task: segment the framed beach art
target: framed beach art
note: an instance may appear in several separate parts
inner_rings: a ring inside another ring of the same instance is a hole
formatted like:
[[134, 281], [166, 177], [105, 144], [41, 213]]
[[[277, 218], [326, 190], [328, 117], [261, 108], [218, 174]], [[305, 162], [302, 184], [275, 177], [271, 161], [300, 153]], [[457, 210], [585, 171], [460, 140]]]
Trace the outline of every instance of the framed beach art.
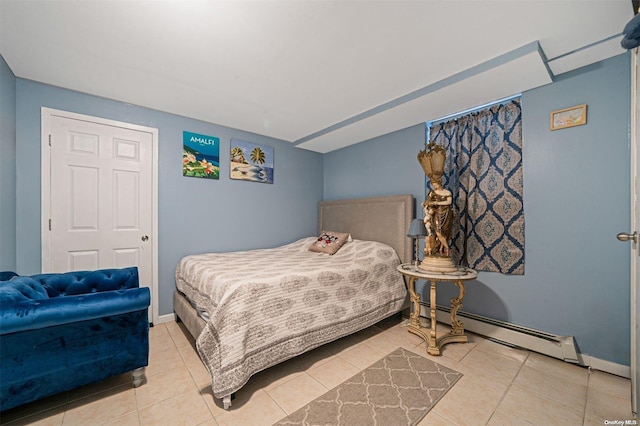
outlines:
[[219, 179], [219, 158], [220, 138], [184, 131], [183, 132], [183, 176], [213, 179]]
[[251, 143], [234, 139], [231, 139], [230, 150], [230, 179], [245, 180], [255, 182], [268, 183], [273, 184], [274, 160], [274, 151], [273, 147]]
[[585, 104], [580, 105], [555, 111], [550, 113], [550, 130], [555, 130], [587, 124], [586, 123], [587, 111], [587, 105]]

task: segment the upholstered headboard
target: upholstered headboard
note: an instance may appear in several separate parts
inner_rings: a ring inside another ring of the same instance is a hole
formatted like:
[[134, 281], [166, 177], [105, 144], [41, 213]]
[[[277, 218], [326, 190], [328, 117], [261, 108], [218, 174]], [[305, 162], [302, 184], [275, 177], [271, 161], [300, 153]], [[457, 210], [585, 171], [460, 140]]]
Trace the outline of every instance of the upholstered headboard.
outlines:
[[347, 232], [355, 239], [378, 241], [385, 243], [394, 248], [403, 263], [412, 262], [412, 241], [407, 234], [411, 221], [415, 216], [415, 201], [413, 195], [398, 195], [355, 199], [349, 199], [330, 201], [323, 201], [319, 202], [318, 221], [318, 232], [326, 231]]

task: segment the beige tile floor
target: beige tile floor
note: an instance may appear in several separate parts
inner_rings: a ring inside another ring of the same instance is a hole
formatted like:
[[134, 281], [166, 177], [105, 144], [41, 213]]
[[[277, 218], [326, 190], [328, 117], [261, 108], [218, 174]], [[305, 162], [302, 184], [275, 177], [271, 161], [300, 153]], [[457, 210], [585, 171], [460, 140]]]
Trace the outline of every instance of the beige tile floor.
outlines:
[[[179, 323], [158, 324], [150, 330], [150, 362], [147, 371], [147, 383], [134, 389], [127, 374], [116, 377], [1, 413], [0, 423], [15, 425], [208, 425], [270, 425], [319, 396], [398, 347], [402, 347], [427, 357], [425, 344], [417, 337], [407, 332], [405, 322], [396, 317], [353, 335], [334, 342], [255, 375], [238, 394], [230, 411], [225, 411], [211, 393], [209, 376], [199, 359], [192, 339]], [[606, 420], [632, 420], [629, 380], [598, 371], [593, 371], [534, 353], [501, 345], [475, 335], [470, 335], [470, 343], [445, 345], [442, 357], [432, 358], [437, 362], [461, 372], [465, 376], [445, 395], [419, 425], [604, 425]]]

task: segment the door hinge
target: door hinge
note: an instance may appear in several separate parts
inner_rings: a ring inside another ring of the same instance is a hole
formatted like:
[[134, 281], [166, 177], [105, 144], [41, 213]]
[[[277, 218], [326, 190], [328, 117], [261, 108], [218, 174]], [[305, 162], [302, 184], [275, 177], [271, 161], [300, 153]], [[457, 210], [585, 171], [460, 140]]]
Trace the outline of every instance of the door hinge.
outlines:
[[52, 220], [50, 219], [49, 218], [48, 223], [49, 231], [53, 230], [52, 229]]
[[52, 146], [51, 139], [51, 134], [49, 134], [48, 138], [48, 142], [50, 147]]

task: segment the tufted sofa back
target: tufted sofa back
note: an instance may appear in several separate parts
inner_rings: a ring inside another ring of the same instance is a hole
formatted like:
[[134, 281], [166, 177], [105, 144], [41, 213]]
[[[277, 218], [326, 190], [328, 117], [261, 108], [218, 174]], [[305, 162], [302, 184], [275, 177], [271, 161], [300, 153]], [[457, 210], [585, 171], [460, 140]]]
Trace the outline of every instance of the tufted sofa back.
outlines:
[[50, 298], [62, 296], [71, 296], [75, 295], [108, 291], [136, 288], [139, 286], [138, 279], [138, 271], [137, 267], [131, 267], [120, 269], [105, 269], [94, 271], [82, 271], [33, 275], [31, 278], [40, 283], [45, 289]]
[[18, 274], [12, 271], [0, 271], [0, 281], [7, 281], [14, 277], [18, 276]]
[[42, 285], [34, 280], [30, 277], [25, 277], [15, 276], [10, 280], [4, 281], [0, 281], [0, 302], [3, 306], [3, 308], [8, 307], [10, 303], [18, 302], [26, 300], [43, 300], [48, 298], [48, 294]]

